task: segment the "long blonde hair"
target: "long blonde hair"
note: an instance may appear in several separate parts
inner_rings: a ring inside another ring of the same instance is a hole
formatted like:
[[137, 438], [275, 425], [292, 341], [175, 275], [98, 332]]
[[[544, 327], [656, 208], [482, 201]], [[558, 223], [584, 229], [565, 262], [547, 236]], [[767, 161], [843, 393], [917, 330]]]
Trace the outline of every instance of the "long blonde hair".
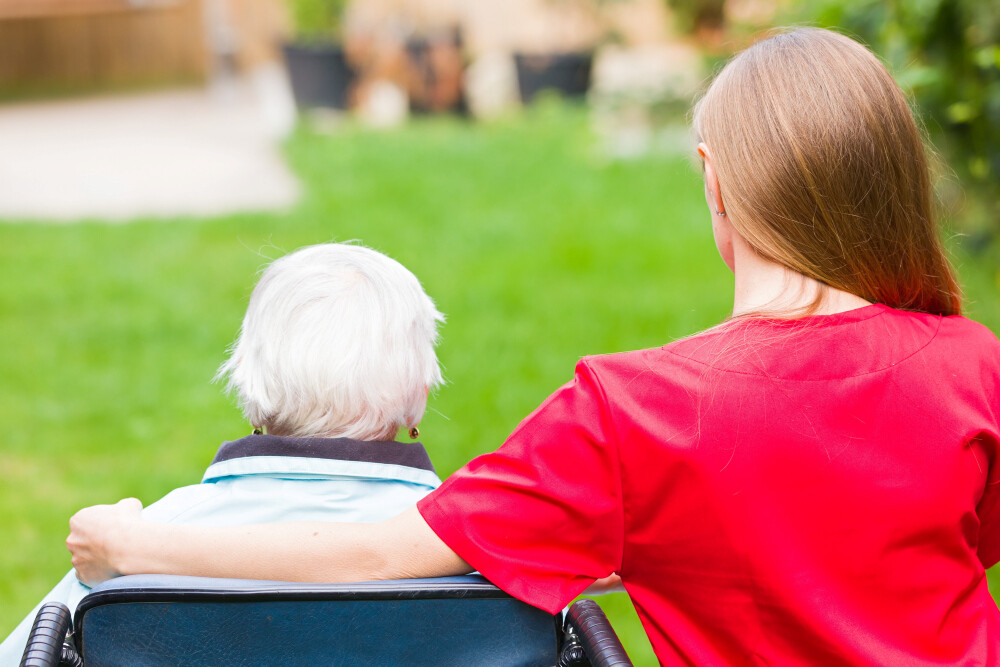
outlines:
[[843, 35], [817, 28], [801, 28], [769, 37], [740, 53], [721, 71], [694, 109], [694, 130], [710, 148], [727, 212], [735, 229], [761, 256], [830, 286], [891, 307], [943, 315], [960, 314], [961, 293], [941, 243], [933, 212], [930, 178], [924, 144], [905, 97], [881, 62], [868, 49]]

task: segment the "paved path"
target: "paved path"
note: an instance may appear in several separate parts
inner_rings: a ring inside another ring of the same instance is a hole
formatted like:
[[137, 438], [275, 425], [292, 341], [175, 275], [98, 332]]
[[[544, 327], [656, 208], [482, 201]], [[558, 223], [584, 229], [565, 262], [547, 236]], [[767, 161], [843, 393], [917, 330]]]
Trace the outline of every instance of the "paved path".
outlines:
[[139, 217], [206, 216], [242, 211], [286, 209], [295, 203], [300, 188], [281, 158], [277, 140], [290, 126], [293, 114], [277, 80], [267, 77], [253, 82], [232, 83], [225, 89], [162, 92], [124, 97], [0, 106], [0, 219], [69, 222], [85, 219], [125, 221]]

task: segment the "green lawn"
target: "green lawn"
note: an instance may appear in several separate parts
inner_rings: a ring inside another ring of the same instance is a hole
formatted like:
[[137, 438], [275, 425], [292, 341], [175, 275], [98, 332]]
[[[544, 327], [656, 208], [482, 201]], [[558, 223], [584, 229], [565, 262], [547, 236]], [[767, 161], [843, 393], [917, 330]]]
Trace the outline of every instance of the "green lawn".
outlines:
[[[570, 378], [581, 355], [656, 346], [715, 323], [727, 314], [732, 278], [715, 255], [697, 169], [682, 155], [615, 164], [600, 159], [581, 111], [546, 105], [521, 117], [485, 126], [449, 119], [425, 119], [385, 134], [351, 128], [330, 137], [301, 131], [287, 145], [287, 155], [306, 186], [302, 204], [285, 215], [245, 215], [204, 220], [137, 221], [123, 226], [92, 222], [69, 226], [0, 223], [0, 509], [0, 533], [8, 545], [0, 554], [0, 637], [4, 636], [70, 565], [63, 545], [68, 517], [79, 507], [135, 495], [148, 504], [176, 486], [197, 482], [219, 443], [250, 432], [231, 403], [210, 380], [235, 335], [257, 271], [268, 260], [305, 244], [356, 238], [411, 267], [447, 317], [440, 354], [449, 384], [433, 397], [420, 432], [443, 476], [496, 445], [551, 391]], [[957, 254], [975, 317], [1000, 332], [999, 249], [996, 243], [976, 258]], [[654, 664], [646, 641], [625, 597], [602, 598], [637, 664]]]

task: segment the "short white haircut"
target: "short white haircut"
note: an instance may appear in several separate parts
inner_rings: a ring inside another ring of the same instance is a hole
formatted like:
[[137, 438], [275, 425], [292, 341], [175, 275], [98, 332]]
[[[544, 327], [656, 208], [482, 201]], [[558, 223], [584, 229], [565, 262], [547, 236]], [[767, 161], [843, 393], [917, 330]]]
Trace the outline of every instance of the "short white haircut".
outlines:
[[254, 288], [239, 335], [215, 378], [227, 378], [227, 390], [236, 394], [244, 415], [252, 425], [266, 428], [270, 434], [299, 437], [342, 437], [366, 440], [391, 440], [400, 428], [416, 426], [424, 413], [428, 391], [441, 384], [442, 376], [434, 349], [438, 339], [437, 323], [445, 321], [412, 273], [396, 261], [374, 250], [353, 244], [329, 243], [302, 248], [269, 264]]

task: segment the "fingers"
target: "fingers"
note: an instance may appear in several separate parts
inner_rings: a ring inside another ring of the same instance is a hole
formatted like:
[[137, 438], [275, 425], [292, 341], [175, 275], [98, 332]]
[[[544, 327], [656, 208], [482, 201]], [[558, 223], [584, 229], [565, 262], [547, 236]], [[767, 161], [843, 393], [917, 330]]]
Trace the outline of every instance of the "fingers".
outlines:
[[125, 498], [116, 503], [116, 507], [133, 514], [139, 514], [143, 508], [142, 502], [136, 498], [131, 497], [129, 498]]
[[122, 526], [141, 519], [142, 502], [134, 498], [126, 498], [113, 505], [99, 505], [83, 509], [73, 515], [69, 522], [70, 533], [66, 540], [67, 549], [72, 553], [72, 562], [80, 581], [90, 586], [121, 574], [113, 565], [111, 555], [111, 548], [125, 531]]

